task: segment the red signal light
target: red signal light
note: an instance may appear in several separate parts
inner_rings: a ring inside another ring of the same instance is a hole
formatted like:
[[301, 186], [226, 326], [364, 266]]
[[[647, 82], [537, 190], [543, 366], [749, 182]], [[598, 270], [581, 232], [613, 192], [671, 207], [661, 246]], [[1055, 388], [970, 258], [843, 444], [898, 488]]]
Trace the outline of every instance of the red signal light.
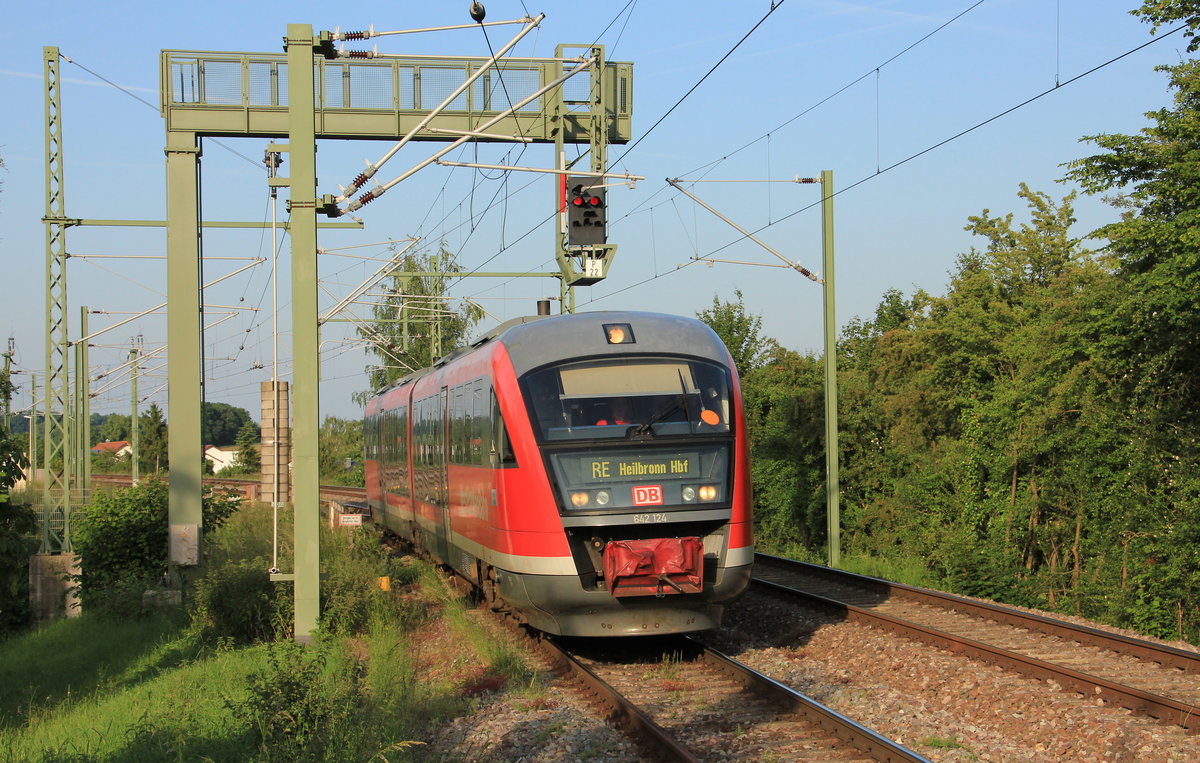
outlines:
[[596, 196], [591, 196], [588, 201], [589, 204], [594, 207], [600, 206], [601, 202], [600, 198]]
[[572, 204], [577, 207], [583, 206], [584, 202], [583, 198], [577, 196], [572, 199]]

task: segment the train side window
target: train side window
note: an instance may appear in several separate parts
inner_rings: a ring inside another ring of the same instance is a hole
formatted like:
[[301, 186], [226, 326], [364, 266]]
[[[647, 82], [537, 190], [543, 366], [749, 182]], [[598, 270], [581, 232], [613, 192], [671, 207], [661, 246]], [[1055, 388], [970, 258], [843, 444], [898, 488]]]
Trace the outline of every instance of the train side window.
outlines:
[[465, 385], [459, 385], [453, 389], [450, 407], [450, 462], [457, 464], [469, 464], [470, 460], [467, 455], [466, 443], [467, 439], [467, 426], [468, 408], [467, 393]]
[[408, 410], [407, 405], [402, 405], [394, 414], [394, 424], [391, 428], [388, 437], [389, 446], [393, 453], [393, 459], [395, 477], [393, 485], [396, 493], [406, 496], [410, 494], [408, 460], [409, 455], [408, 442]]
[[477, 379], [469, 385], [469, 420], [466, 429], [468, 433], [468, 462], [477, 465], [487, 465], [488, 459], [484, 445], [487, 441], [489, 436], [488, 417], [486, 408], [485, 383], [484, 379]]
[[[494, 466], [517, 466], [517, 460], [512, 448], [500, 407], [498, 399], [493, 388], [490, 398], [491, 451], [495, 453]], [[490, 452], [487, 458], [491, 458]]]

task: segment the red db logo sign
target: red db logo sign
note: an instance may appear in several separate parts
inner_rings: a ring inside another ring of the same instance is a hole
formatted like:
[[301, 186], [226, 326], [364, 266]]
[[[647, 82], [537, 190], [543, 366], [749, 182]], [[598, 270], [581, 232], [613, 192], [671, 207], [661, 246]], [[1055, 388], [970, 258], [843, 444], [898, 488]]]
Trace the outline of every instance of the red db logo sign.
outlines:
[[652, 486], [637, 486], [633, 487], [633, 504], [638, 506], [649, 505], [659, 505], [664, 503], [663, 494], [661, 485], [656, 485]]

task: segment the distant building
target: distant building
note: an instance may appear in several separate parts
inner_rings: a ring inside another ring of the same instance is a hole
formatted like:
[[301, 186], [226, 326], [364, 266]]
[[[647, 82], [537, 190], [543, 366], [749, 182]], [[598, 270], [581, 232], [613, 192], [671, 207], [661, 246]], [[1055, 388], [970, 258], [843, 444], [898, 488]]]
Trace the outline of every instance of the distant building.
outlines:
[[127, 458], [132, 455], [132, 449], [129, 442], [124, 440], [120, 441], [114, 441], [99, 443], [90, 449], [91, 454], [110, 454], [117, 458]]
[[222, 447], [211, 445], [207, 445], [204, 450], [204, 458], [212, 464], [212, 470], [214, 474], [225, 468], [233, 465], [237, 457], [238, 449], [236, 446], [230, 446]]

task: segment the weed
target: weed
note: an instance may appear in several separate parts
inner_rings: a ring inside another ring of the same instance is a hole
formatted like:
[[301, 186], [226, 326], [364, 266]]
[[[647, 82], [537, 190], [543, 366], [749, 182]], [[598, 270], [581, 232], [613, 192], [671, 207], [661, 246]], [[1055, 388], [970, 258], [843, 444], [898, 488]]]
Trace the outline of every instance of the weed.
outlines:
[[288, 641], [270, 645], [267, 655], [267, 665], [249, 677], [248, 697], [241, 702], [227, 701], [226, 705], [237, 719], [252, 729], [259, 749], [265, 760], [295, 760], [318, 756], [330, 746], [337, 729], [360, 711], [360, 685], [365, 670], [360, 662], [347, 660], [335, 652], [329, 642], [321, 642], [306, 649]]
[[292, 604], [289, 590], [270, 581], [265, 569], [265, 562], [253, 558], [210, 567], [195, 585], [192, 618], [208, 639], [247, 643], [270, 640], [285, 632], [292, 615]]
[[559, 734], [566, 728], [566, 723], [562, 721], [557, 721], [547, 725], [538, 731], [535, 738], [538, 745], [545, 743]]
[[386, 753], [393, 752], [405, 751], [414, 747], [426, 745], [426, 742], [409, 740], [394, 743], [380, 750], [371, 758], [369, 763], [373, 763], [378, 760], [387, 763], [389, 760]]
[[658, 672], [659, 677], [669, 680], [677, 679], [679, 676], [680, 668], [683, 658], [682, 653], [674, 652], [676, 653], [664, 654], [660, 661]]
[[920, 741], [920, 745], [937, 749], [965, 749], [963, 745], [955, 739], [951, 737], [947, 738], [933, 736], [924, 738]]

